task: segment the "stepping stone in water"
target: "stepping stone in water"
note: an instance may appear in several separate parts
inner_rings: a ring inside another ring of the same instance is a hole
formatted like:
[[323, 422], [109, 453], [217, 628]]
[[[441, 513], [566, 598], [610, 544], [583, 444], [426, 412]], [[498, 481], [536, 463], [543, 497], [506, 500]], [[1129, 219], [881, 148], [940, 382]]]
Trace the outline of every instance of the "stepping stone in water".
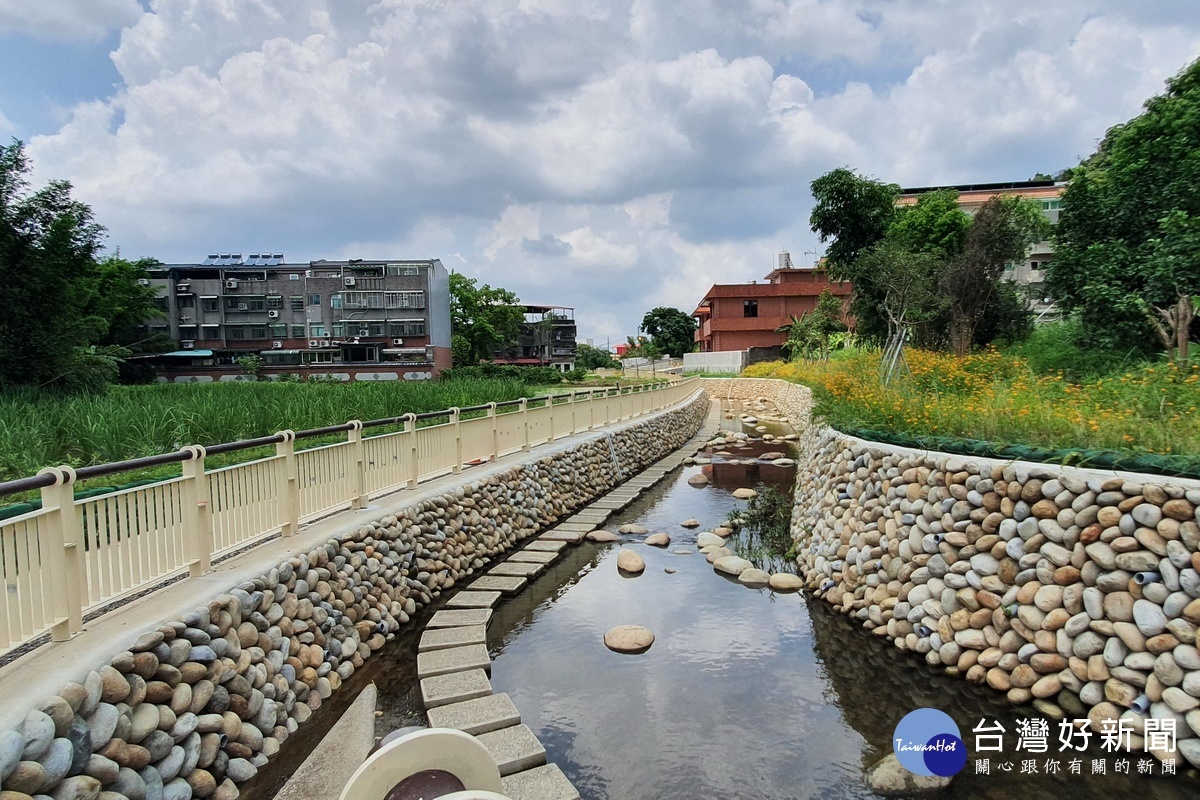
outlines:
[[533, 769], [519, 772], [501, 779], [501, 789], [504, 796], [512, 798], [529, 798], [533, 800], [579, 800], [579, 794], [557, 765], [547, 764]]
[[487, 571], [489, 575], [502, 576], [533, 577], [545, 569], [545, 564], [514, 562], [507, 561], [499, 564]]
[[422, 679], [420, 683], [423, 702], [427, 709], [478, 698], [490, 696], [493, 690], [486, 673], [481, 669], [462, 671]]
[[603, 530], [596, 530], [589, 532], [585, 537], [590, 541], [602, 543], [617, 541], [620, 538], [615, 534], [609, 531]]
[[457, 729], [475, 735], [493, 731], [519, 724], [521, 720], [519, 712], [507, 694], [498, 694], [429, 709], [427, 715], [431, 727], [441, 727]]
[[465, 590], [457, 593], [447, 601], [446, 608], [492, 608], [500, 599], [501, 593], [497, 591], [479, 591]]
[[486, 746], [499, 767], [502, 777], [544, 765], [546, 761], [546, 751], [528, 726], [521, 724], [478, 735], [478, 740]]
[[623, 625], [611, 629], [604, 635], [604, 642], [607, 647], [615, 652], [633, 654], [644, 652], [649, 649], [655, 639], [654, 635], [649, 629], [635, 625]]
[[439, 675], [476, 669], [490, 669], [490, 659], [486, 646], [481, 644], [465, 646], [432, 651], [418, 654], [417, 662], [418, 676], [422, 679]]
[[549, 564], [559, 557], [559, 553], [553, 553], [521, 550], [515, 553], [506, 561], [509, 563], [526, 563]]
[[470, 609], [440, 610], [433, 615], [427, 624], [427, 628], [446, 628], [463, 626], [486, 625], [492, 613], [491, 608], [487, 609]]
[[520, 577], [490, 576], [485, 575], [475, 579], [466, 589], [478, 591], [497, 591], [507, 594], [515, 594], [525, 587], [528, 579]]
[[475, 644], [486, 644], [486, 625], [474, 625], [461, 627], [429, 629], [423, 632], [419, 642], [418, 652], [425, 652]]
[[566, 546], [567, 542], [545, 540], [539, 539], [527, 544], [524, 550], [528, 551], [551, 552], [561, 552]]

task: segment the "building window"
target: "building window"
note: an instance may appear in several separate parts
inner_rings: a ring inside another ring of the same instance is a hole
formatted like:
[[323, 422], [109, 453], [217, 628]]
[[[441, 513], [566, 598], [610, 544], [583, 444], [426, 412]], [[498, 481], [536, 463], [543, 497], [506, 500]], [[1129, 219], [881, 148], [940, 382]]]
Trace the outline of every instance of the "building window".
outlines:
[[415, 265], [388, 264], [386, 268], [387, 275], [392, 276], [420, 276], [420, 267]]
[[416, 320], [396, 320], [388, 322], [388, 335], [393, 337], [416, 336], [424, 336], [426, 333], [426, 325], [423, 319]]
[[330, 307], [335, 310], [343, 308], [342, 298], [342, 294], [332, 294], [330, 300]]
[[291, 338], [301, 339], [305, 337], [305, 333], [306, 329], [304, 324], [291, 324]]
[[269, 339], [267, 325], [230, 325], [226, 326], [226, 338], [231, 341], [236, 340], [264, 340]]
[[414, 308], [416, 309], [425, 308], [425, 293], [422, 291], [407, 291], [403, 292], [385, 292], [386, 308], [392, 309], [401, 308]]
[[274, 323], [269, 326], [272, 339], [280, 339], [287, 338], [288, 326], [287, 324]]
[[318, 338], [322, 338], [326, 336], [327, 331], [323, 323], [309, 323], [309, 338], [315, 339]]
[[266, 308], [276, 310], [282, 309], [283, 305], [283, 298], [279, 295], [268, 295], [266, 299]]
[[203, 297], [201, 300], [201, 310], [204, 312], [219, 312], [219, 299], [215, 297]]
[[1050, 199], [1048, 200], [1042, 200], [1041, 202], [1043, 210], [1060, 210], [1062, 207], [1062, 199]]
[[176, 299], [178, 309], [194, 309], [195, 305], [195, 297], [191, 295], [187, 295], [183, 296], [178, 296]]
[[266, 298], [261, 296], [225, 296], [225, 310], [233, 312], [241, 311], [244, 312], [260, 312], [266, 310]]
[[289, 297], [290, 310], [295, 311], [304, 311], [304, 295], [293, 295]]
[[743, 305], [744, 317], [749, 318], [756, 318], [758, 315], [758, 304], [756, 300], [745, 300]]
[[321, 294], [309, 294], [307, 297], [307, 301], [309, 306], [321, 306]]

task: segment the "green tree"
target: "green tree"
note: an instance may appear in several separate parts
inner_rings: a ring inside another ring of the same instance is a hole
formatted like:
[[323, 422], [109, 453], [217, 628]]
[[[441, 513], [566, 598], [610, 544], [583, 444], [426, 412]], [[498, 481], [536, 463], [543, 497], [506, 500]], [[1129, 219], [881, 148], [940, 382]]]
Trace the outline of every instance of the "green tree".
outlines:
[[895, 203], [900, 191], [900, 186], [863, 177], [845, 168], [837, 168], [811, 182], [811, 189], [815, 202], [810, 218], [811, 229], [819, 235], [822, 243], [829, 242], [826, 253], [832, 275], [840, 280], [853, 279], [848, 273], [859, 255], [883, 239], [896, 216]]
[[660, 348], [651, 340], [644, 336], [635, 337], [627, 337], [627, 343], [629, 347], [625, 354], [624, 358], [641, 358], [653, 361], [658, 360], [663, 354]]
[[1096, 152], [1072, 172], [1056, 232], [1056, 256], [1047, 269], [1047, 287], [1065, 309], [1077, 312], [1091, 343], [1116, 348], [1145, 348], [1156, 340], [1185, 355], [1189, 331], [1192, 298], [1200, 294], [1200, 237], [1194, 235], [1200, 211], [1200, 61], [1195, 61], [1167, 83], [1167, 91], [1146, 101], [1142, 115], [1109, 130]]
[[577, 366], [587, 370], [592, 370], [604, 368], [620, 368], [619, 362], [615, 361], [610, 353], [602, 349], [583, 343], [577, 345], [575, 362]]
[[175, 343], [167, 333], [147, 334], [143, 326], [151, 318], [164, 316], [155, 303], [159, 289], [142, 282], [149, 278], [149, 269], [162, 263], [154, 259], [126, 260], [118, 253], [100, 260], [91, 279], [91, 296], [88, 313], [107, 322], [107, 329], [98, 341], [102, 346], [119, 347], [129, 351], [118, 363], [120, 383], [146, 383], [153, 380], [155, 371], [146, 359], [140, 359], [135, 356], [171, 351], [176, 347]]
[[899, 186], [864, 177], [844, 168], [837, 168], [813, 181], [811, 187], [815, 202], [810, 218], [811, 229], [818, 234], [822, 242], [829, 242], [826, 254], [829, 273], [835, 279], [852, 281], [854, 286], [852, 306], [858, 332], [864, 339], [879, 342], [885, 338], [888, 328], [886, 316], [882, 312], [884, 291], [870, 270], [864, 269], [860, 258], [884, 239], [897, 216], [896, 203], [900, 190]]
[[508, 346], [517, 341], [524, 321], [524, 312], [515, 293], [503, 288], [494, 288], [487, 284], [479, 285], [476, 280], [458, 273], [450, 273], [450, 294], [452, 341], [452, 356], [456, 366], [475, 364], [482, 360], [491, 359], [496, 348]]
[[115, 361], [91, 348], [109, 329], [106, 320], [94, 313], [96, 258], [104, 240], [104, 229], [95, 222], [90, 207], [71, 198], [70, 183], [54, 180], [43, 188], [31, 192], [29, 178], [30, 165], [21, 142], [16, 140], [0, 149], [0, 309], [0, 386], [29, 385], [63, 388], [92, 388], [115, 376]]
[[821, 293], [813, 310], [804, 314], [798, 318], [793, 315], [791, 323], [779, 330], [789, 334], [784, 348], [792, 359], [807, 358], [828, 359], [832, 335], [845, 331], [847, 326], [842, 322], [843, 308], [842, 302], [830, 292], [828, 288]]
[[648, 334], [654, 344], [662, 353], [681, 358], [684, 353], [692, 352], [695, 347], [694, 335], [696, 330], [696, 320], [681, 310], [670, 307], [658, 307], [644, 314], [640, 330]]
[[1048, 233], [1049, 225], [1037, 202], [1015, 197], [994, 197], [983, 205], [969, 221], [960, 252], [949, 259], [941, 278], [940, 287], [949, 314], [948, 336], [951, 347], [956, 355], [966, 355], [976, 339], [976, 331], [989, 308], [1000, 299], [998, 290], [1006, 265], [1023, 261], [1030, 245], [1042, 240]]
[[972, 218], [957, 205], [958, 193], [953, 190], [941, 190], [922, 194], [915, 205], [899, 209], [893, 222], [886, 233], [888, 239], [912, 251], [929, 253], [947, 259], [961, 255], [965, 249], [968, 231], [972, 224]]

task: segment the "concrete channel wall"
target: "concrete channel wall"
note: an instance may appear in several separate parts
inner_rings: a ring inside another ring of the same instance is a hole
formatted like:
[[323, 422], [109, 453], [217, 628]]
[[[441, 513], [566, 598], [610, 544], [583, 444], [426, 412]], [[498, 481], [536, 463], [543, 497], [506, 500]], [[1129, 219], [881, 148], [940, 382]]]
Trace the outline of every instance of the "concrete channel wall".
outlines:
[[928, 663], [1003, 693], [1015, 704], [1033, 703], [1052, 716], [1090, 720], [1094, 732], [1107, 720], [1123, 720], [1132, 730], [1132, 750], [1141, 751], [1148, 719], [1160, 730], [1174, 726], [1178, 752], [1150, 749], [1157, 757], [1200, 764], [1200, 659], [1195, 640], [1200, 618], [1200, 482], [1169, 477], [1110, 472], [919, 451], [860, 440], [808, 421], [807, 389], [774, 380], [744, 380], [741, 387], [710, 386], [710, 396], [768, 396], [788, 415], [803, 421], [792, 529], [808, 589], [900, 649], [922, 655]]
[[[0, 732], [0, 796], [8, 800], [30, 797], [149, 800], [239, 796], [238, 784], [249, 779], [356, 669], [425, 606], [552, 524], [686, 442], [702, 425], [711, 402], [700, 393], [674, 409], [606, 431], [583, 434], [546, 453], [500, 463], [458, 483], [359, 521], [327, 540], [215, 595], [190, 611], [141, 634], [130, 648], [100, 662], [73, 664], [74, 680], [51, 697], [5, 696], [8, 709], [32, 706], [17, 728]], [[20, 661], [8, 667], [10, 687], [20, 678]]]

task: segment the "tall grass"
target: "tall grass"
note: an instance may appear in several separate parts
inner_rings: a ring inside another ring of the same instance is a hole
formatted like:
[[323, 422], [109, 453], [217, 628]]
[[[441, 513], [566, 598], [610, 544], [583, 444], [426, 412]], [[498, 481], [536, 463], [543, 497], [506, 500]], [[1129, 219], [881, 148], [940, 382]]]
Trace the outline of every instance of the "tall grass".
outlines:
[[1058, 449], [1108, 449], [1128, 452], [1200, 456], [1200, 366], [1148, 361], [1121, 364], [1117, 371], [1091, 378], [1071, 380], [1063, 373], [1039, 374], [1025, 358], [989, 349], [963, 358], [917, 350], [904, 352], [912, 374], [900, 377], [887, 386], [881, 384], [878, 353], [858, 352], [827, 362], [768, 363], [750, 366], [743, 374], [750, 377], [780, 377], [812, 387], [819, 414], [832, 425], [983, 440], [1004, 444], [1022, 444]]
[[353, 419], [367, 420], [517, 399], [530, 393], [529, 386], [517, 380], [501, 380], [324, 384], [253, 383], [173, 384], [113, 387], [103, 395], [64, 397], [23, 389], [0, 394], [0, 481], [33, 475], [42, 466], [64, 464], [79, 466], [111, 462], [168, 452], [189, 444], [209, 445], [268, 435], [283, 429], [303, 430], [341, 423]]

